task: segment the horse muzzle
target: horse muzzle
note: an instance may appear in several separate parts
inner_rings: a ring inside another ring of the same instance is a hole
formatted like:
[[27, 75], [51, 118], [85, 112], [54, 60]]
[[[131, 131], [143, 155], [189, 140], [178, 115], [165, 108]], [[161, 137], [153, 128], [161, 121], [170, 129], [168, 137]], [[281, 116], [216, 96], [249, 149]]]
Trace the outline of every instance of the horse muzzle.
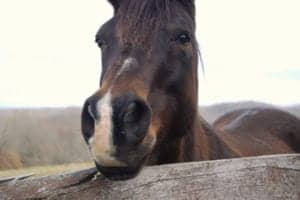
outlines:
[[107, 93], [102, 97], [94, 95], [87, 99], [84, 105], [82, 113], [82, 133], [87, 143], [98, 170], [106, 177], [113, 180], [122, 180], [132, 178], [137, 174], [149, 152], [150, 147], [144, 141], [149, 129], [151, 118], [151, 110], [145, 101], [132, 94], [129, 94], [112, 98], [111, 94]]

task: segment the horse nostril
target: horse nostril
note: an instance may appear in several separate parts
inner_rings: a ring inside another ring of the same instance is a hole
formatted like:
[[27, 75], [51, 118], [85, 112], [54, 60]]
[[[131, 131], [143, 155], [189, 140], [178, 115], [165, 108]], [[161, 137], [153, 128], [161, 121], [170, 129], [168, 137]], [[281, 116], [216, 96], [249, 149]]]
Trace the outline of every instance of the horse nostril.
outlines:
[[87, 110], [89, 114], [93, 119], [95, 121], [96, 121], [96, 117], [94, 113], [92, 111], [92, 107], [93, 106], [89, 105], [87, 106]]
[[141, 141], [145, 136], [147, 132], [149, 124], [150, 124], [151, 113], [150, 109], [146, 104], [144, 101], [138, 99], [131, 102], [128, 105], [124, 110], [123, 121], [123, 126], [125, 131], [125, 135], [127, 142], [132, 143], [137, 143]]
[[136, 102], [133, 102], [129, 104], [125, 112], [124, 117], [124, 122], [127, 123], [131, 123], [137, 120], [138, 120], [139, 116], [138, 115], [142, 113], [138, 113], [142, 111], [140, 111]]
[[127, 94], [114, 99], [112, 104], [113, 110], [113, 125], [114, 123], [113, 129], [114, 143], [117, 145], [126, 145], [130, 144], [135, 145], [141, 142], [146, 135], [149, 127], [151, 116], [151, 112], [150, 108], [145, 101], [136, 96], [132, 94]]
[[94, 130], [94, 118], [91, 116], [90, 105], [89, 101], [87, 100], [84, 104], [81, 115], [81, 128], [83, 136], [86, 142], [87, 144], [88, 142], [88, 141], [93, 134]]
[[97, 108], [97, 102], [99, 101], [99, 97], [97, 96], [91, 96], [86, 102], [86, 111], [89, 116], [95, 121], [97, 121], [99, 118], [99, 114]]
[[127, 108], [128, 113], [129, 112], [133, 112], [137, 106], [137, 103], [135, 102], [133, 102], [129, 104]]
[[93, 95], [86, 100], [83, 107], [81, 115], [81, 125], [82, 133], [86, 142], [88, 143], [88, 141], [92, 136], [94, 133], [94, 129], [95, 121], [99, 118], [98, 113], [96, 109], [97, 102], [99, 98], [98, 96]]

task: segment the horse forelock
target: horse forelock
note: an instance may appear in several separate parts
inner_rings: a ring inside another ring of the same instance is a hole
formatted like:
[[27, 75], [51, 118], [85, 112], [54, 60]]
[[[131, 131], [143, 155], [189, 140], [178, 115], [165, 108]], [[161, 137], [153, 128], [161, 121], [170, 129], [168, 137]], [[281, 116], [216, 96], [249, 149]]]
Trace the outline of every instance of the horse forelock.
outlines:
[[133, 45], [143, 49], [147, 48], [148, 49], [151, 42], [148, 37], [155, 37], [161, 27], [164, 27], [171, 18], [171, 10], [181, 5], [173, 0], [124, 0], [120, 6], [116, 13], [116, 17], [118, 22], [118, 35], [121, 40], [122, 44], [129, 45]]

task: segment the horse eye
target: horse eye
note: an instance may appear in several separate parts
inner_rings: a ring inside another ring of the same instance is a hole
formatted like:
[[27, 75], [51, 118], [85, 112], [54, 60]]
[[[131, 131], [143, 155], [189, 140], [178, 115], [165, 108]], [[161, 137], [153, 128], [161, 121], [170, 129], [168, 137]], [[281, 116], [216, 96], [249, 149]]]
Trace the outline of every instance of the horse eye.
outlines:
[[103, 40], [96, 40], [97, 45], [102, 49], [105, 45], [105, 41]]
[[177, 41], [183, 44], [189, 43], [191, 40], [191, 39], [189, 35], [185, 33], [182, 33], [176, 36], [175, 41]]

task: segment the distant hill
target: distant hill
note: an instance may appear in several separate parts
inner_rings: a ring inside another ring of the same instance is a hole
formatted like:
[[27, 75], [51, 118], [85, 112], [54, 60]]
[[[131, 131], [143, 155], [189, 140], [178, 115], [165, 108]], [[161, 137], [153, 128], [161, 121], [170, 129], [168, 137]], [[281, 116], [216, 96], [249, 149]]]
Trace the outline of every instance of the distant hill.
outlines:
[[296, 105], [292, 106], [284, 107], [283, 109], [298, 117], [300, 120], [300, 105]]
[[232, 102], [216, 104], [209, 106], [201, 106], [199, 109], [200, 114], [210, 123], [212, 124], [216, 119], [229, 112], [234, 110], [246, 108], [262, 107], [265, 108], [274, 108], [281, 109], [290, 113], [300, 118], [300, 104], [298, 105], [288, 106], [284, 107], [280, 106], [258, 102], [252, 101], [246, 101], [242, 102]]
[[[32, 109], [0, 109], [0, 169], [39, 165], [59, 164], [66, 163], [87, 161], [91, 160], [87, 147], [81, 135], [80, 124], [80, 115], [81, 109], [77, 107], [69, 108], [54, 108]], [[288, 107], [279, 107], [272, 105], [256, 102], [247, 101], [249, 102], [225, 103], [202, 107], [199, 108], [201, 114], [209, 123], [213, 123], [217, 118], [226, 113], [240, 108], [263, 107], [276, 107], [287, 111], [299, 117], [300, 119], [300, 105], [296, 105]]]

